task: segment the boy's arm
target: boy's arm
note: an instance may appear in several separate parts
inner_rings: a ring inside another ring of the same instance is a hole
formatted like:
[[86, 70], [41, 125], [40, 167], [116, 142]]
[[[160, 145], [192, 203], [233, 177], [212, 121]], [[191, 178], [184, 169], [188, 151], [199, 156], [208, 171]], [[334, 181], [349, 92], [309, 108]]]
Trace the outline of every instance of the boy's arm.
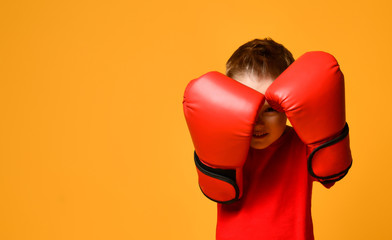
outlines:
[[330, 54], [323, 52], [308, 52], [300, 57], [281, 74], [267, 90], [265, 95], [267, 100], [272, 107], [279, 111], [284, 111], [301, 140], [307, 145], [308, 167], [309, 173], [315, 178], [329, 188], [337, 181], [344, 177], [351, 166], [352, 160], [349, 141], [348, 127], [345, 116], [345, 104], [344, 77], [335, 58]]

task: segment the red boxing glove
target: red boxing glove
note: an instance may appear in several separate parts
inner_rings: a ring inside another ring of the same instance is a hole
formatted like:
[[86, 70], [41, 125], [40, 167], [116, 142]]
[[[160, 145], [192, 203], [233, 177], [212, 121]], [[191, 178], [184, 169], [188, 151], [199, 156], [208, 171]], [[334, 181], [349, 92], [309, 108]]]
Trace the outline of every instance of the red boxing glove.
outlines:
[[303, 55], [287, 68], [271, 85], [267, 90], [265, 96], [270, 105], [278, 111], [284, 111], [301, 140], [308, 146], [308, 169], [311, 175], [327, 186], [334, 182], [339, 180], [345, 176], [351, 166], [352, 158], [349, 143], [348, 127], [345, 116], [345, 102], [344, 77], [335, 58], [330, 54], [323, 52], [308, 52]]
[[194, 159], [196, 164], [199, 181], [199, 185], [203, 193], [211, 200], [222, 203], [230, 203], [239, 199], [242, 194], [242, 169], [248, 153], [252, 136], [254, 124], [258, 114], [259, 110], [264, 104], [264, 95], [218, 72], [210, 72], [190, 82], [186, 88], [184, 95], [183, 106], [184, 113], [195, 149]]

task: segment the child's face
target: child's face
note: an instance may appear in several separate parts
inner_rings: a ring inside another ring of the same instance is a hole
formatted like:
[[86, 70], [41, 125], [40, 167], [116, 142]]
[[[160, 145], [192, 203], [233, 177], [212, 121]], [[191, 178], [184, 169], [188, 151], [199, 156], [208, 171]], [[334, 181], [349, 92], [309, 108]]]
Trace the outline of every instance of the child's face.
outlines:
[[[257, 149], [262, 149], [266, 148], [278, 139], [283, 133], [286, 128], [286, 124], [287, 118], [285, 114], [286, 113], [278, 112], [271, 108], [266, 100], [261, 109], [254, 127], [253, 134], [251, 141], [251, 147]], [[255, 76], [244, 74], [245, 75], [234, 76], [234, 79], [251, 88], [264, 94], [268, 87], [272, 84], [273, 80], [272, 78], [263, 78]]]

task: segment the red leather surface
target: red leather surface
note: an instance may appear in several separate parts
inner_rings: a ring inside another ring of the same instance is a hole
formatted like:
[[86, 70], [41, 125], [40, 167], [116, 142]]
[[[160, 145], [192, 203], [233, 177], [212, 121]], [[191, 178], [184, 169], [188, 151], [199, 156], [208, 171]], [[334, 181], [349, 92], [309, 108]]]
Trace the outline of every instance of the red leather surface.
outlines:
[[[218, 72], [210, 72], [197, 79], [191, 81], [186, 88], [183, 101], [183, 107], [184, 113], [196, 152], [201, 162], [210, 167], [224, 169], [231, 169], [235, 170], [236, 177], [235, 181], [238, 186], [239, 198], [242, 194], [242, 171], [243, 165], [246, 160], [253, 131], [253, 127], [258, 113], [264, 102], [264, 95]], [[232, 185], [218, 179], [210, 177], [199, 171], [198, 170], [199, 184], [204, 194], [214, 200], [223, 202], [235, 199], [236, 191]]]
[[203, 193], [210, 198], [216, 201], [224, 202], [229, 201], [235, 198], [236, 196], [236, 191], [234, 187], [230, 184], [226, 182], [206, 175], [198, 170], [197, 171], [198, 175], [199, 185]]
[[[349, 141], [349, 134], [343, 140], [326, 148], [323, 148], [316, 152], [312, 160], [312, 167], [313, 171], [317, 176], [322, 177], [327, 177], [338, 173], [341, 171], [345, 170], [351, 165], [352, 159]], [[309, 152], [313, 150], [310, 146]]]
[[278, 110], [285, 112], [291, 123], [299, 136], [305, 143], [310, 144], [315, 143], [334, 136], [342, 130], [346, 122], [345, 117], [345, 100], [344, 77], [335, 58], [330, 54], [323, 52], [307, 52], [299, 58], [282, 73], [266, 91], [266, 98], [270, 105]]
[[190, 82], [187, 87], [184, 94], [183, 107], [185, 116], [195, 149], [201, 161], [207, 165], [224, 169], [230, 169], [242, 166], [246, 159], [252, 135], [254, 123], [258, 112], [264, 101], [264, 96], [260, 93], [218, 72], [210, 72]]
[[[309, 149], [308, 154], [323, 143], [339, 136], [346, 123], [345, 114], [345, 100], [344, 77], [335, 58], [326, 52], [307, 52], [299, 58], [282, 73], [267, 90], [265, 95], [267, 100], [272, 107], [280, 111], [284, 111], [301, 140], [308, 145]], [[352, 161], [351, 153], [349, 145], [349, 137], [347, 136], [344, 140], [318, 151], [314, 156], [312, 160], [312, 167], [313, 171], [317, 176], [324, 177], [336, 174], [348, 168]]]

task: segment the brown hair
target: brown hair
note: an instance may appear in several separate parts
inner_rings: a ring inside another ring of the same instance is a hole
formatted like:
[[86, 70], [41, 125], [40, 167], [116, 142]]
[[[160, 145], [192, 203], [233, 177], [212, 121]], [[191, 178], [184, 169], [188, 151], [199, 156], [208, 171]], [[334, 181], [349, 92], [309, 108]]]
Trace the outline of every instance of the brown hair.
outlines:
[[226, 64], [226, 74], [229, 78], [239, 74], [248, 73], [255, 74], [262, 77], [270, 77], [275, 78], [279, 76], [294, 60], [291, 52], [282, 45], [269, 38], [263, 39], [255, 39], [246, 43], [238, 48], [229, 59]]

